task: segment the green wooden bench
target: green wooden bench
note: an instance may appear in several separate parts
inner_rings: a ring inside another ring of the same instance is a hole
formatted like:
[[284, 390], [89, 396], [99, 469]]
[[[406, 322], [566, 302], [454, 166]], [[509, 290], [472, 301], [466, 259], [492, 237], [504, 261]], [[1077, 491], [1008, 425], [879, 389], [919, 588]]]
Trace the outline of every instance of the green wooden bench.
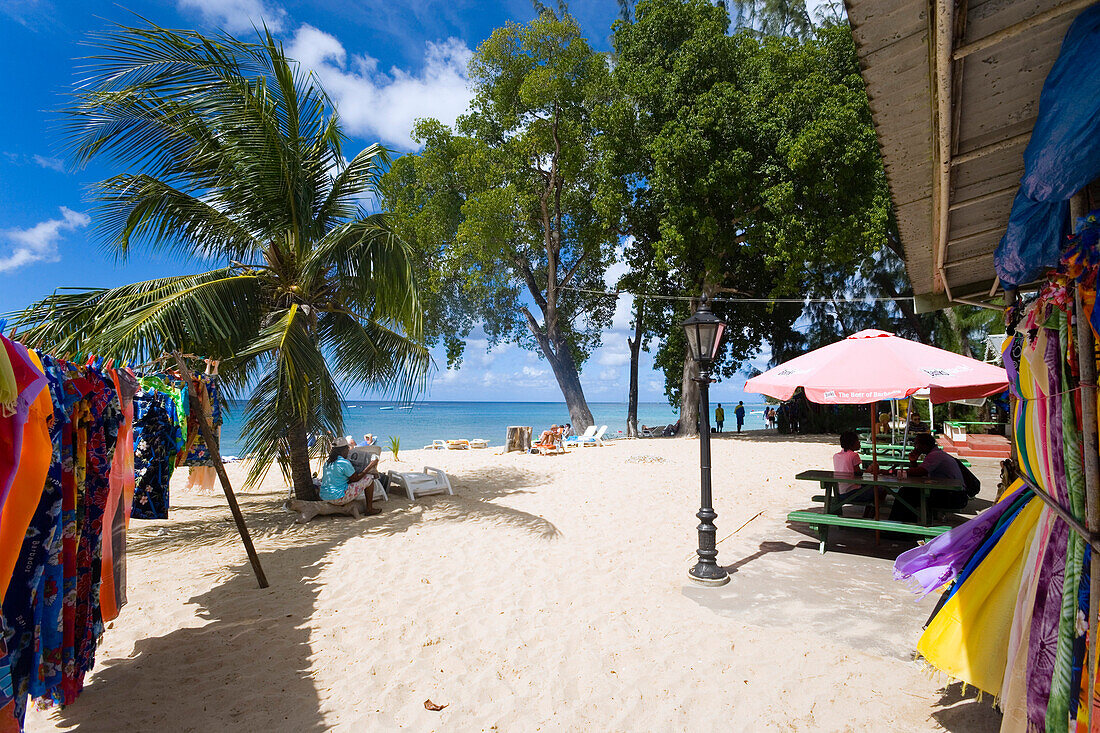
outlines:
[[[909, 462], [908, 457], [901, 457], [894, 455], [879, 454], [878, 459], [878, 463], [883, 467], [888, 469], [900, 466], [908, 466]], [[869, 452], [860, 452], [860, 458], [864, 465], [868, 465], [871, 461], [871, 457]], [[964, 466], [970, 467], [971, 465], [968, 459], [955, 456]]]
[[828, 537], [827, 526], [837, 526], [905, 533], [929, 537], [937, 536], [949, 530], [949, 526], [924, 526], [901, 522], [841, 516], [808, 510], [792, 511], [787, 516], [787, 522], [807, 523], [812, 530], [817, 531], [819, 536], [819, 553], [825, 554]]

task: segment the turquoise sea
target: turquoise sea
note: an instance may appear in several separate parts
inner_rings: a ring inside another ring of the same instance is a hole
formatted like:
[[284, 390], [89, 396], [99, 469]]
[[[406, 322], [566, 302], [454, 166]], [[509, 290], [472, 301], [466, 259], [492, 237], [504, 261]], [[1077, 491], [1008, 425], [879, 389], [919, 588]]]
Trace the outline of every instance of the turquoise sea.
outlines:
[[[345, 431], [359, 439], [366, 433], [377, 434], [379, 444], [387, 446], [390, 436], [399, 436], [402, 449], [419, 449], [437, 439], [487, 439], [491, 448], [504, 445], [507, 425], [532, 425], [536, 434], [553, 425], [570, 421], [565, 403], [531, 402], [509, 402], [427, 401], [405, 406], [395, 402], [350, 401], [345, 404]], [[244, 402], [230, 403], [222, 430], [222, 455], [241, 455], [240, 433], [243, 420]], [[589, 403], [597, 425], [608, 424], [607, 436], [616, 437], [625, 432], [627, 403]], [[676, 422], [679, 414], [666, 403], [639, 403], [639, 424], [662, 425]], [[747, 405], [746, 429], [763, 429], [762, 405]], [[726, 404], [726, 430], [734, 426], [733, 406]]]

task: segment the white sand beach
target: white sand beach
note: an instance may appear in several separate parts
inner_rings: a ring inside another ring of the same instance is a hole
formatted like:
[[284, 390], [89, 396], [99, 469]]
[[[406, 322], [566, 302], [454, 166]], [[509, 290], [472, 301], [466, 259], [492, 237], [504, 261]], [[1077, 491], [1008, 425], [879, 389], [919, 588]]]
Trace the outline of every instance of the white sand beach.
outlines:
[[[560, 456], [500, 455], [500, 450], [401, 452], [404, 470], [437, 465], [452, 475], [456, 496], [390, 497], [381, 515], [367, 518], [321, 517], [304, 526], [280, 508], [286, 493], [277, 470], [270, 472], [264, 492], [239, 495], [271, 586], [258, 590], [222, 496], [188, 493], [183, 470], [173, 480], [171, 520], [132, 522], [128, 560], [129, 603], [107, 630], [86, 691], [70, 709], [30, 712], [28, 730], [477, 731], [596, 730], [601, 731], [988, 731], [1000, 725], [992, 706], [912, 661], [912, 650], [935, 598], [920, 602], [891, 577], [891, 559], [904, 544], [874, 544], [872, 535], [837, 534], [851, 546], [819, 556], [815, 539], [784, 522], [787, 511], [809, 507], [818, 487], [792, 479], [800, 469], [831, 466], [832, 439], [746, 434], [714, 441], [714, 485], [721, 564], [732, 567], [732, 583], [717, 589], [692, 587], [685, 573], [693, 562], [698, 494], [698, 442], [675, 439], [621, 441]], [[994, 461], [976, 462], [986, 498], [995, 493]], [[659, 456], [661, 464], [630, 461], [635, 456]], [[239, 484], [244, 469], [237, 463], [230, 474]], [[446, 708], [426, 710], [426, 699]]]

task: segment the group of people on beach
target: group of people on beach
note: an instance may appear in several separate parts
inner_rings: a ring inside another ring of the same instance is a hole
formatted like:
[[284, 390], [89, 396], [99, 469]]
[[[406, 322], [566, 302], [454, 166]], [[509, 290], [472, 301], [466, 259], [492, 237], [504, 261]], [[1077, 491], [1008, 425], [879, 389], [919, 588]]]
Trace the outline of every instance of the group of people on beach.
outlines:
[[[963, 464], [959, 460], [942, 449], [930, 433], [922, 432], [914, 437], [906, 474], [911, 477], [926, 477], [952, 480], [967, 485]], [[856, 432], [846, 431], [840, 435], [840, 451], [833, 455], [834, 473], [859, 477], [865, 472], [860, 454], [861, 442]], [[912, 507], [920, 506], [921, 489], [916, 487], [905, 487], [897, 491], [898, 500], [893, 501], [889, 517], [891, 521], [911, 523], [919, 520]], [[966, 492], [943, 489], [930, 490], [929, 507], [934, 512], [956, 511], [965, 508], [970, 496], [976, 495], [977, 490], [969, 487]], [[857, 498], [871, 499], [875, 496], [870, 492], [882, 490], [858, 484], [840, 483], [838, 487], [840, 505]], [[875, 508], [869, 504], [865, 509], [865, 516], [871, 516]], [[877, 470], [874, 459], [867, 470]]]
[[[743, 428], [746, 412], [743, 401], [739, 401], [734, 411], [737, 432], [741, 432]], [[716, 432], [720, 433], [723, 432], [725, 417], [725, 411], [721, 403], [718, 403], [715, 412], [715, 422]]]

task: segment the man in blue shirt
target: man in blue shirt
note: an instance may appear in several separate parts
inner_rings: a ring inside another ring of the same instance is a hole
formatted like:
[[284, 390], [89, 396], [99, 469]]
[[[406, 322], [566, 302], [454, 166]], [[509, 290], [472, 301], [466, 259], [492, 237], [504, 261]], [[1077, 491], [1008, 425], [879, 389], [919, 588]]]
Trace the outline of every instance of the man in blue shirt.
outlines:
[[741, 433], [744, 422], [746, 412], [742, 401], [739, 401], [734, 411], [737, 424], [737, 431]]

